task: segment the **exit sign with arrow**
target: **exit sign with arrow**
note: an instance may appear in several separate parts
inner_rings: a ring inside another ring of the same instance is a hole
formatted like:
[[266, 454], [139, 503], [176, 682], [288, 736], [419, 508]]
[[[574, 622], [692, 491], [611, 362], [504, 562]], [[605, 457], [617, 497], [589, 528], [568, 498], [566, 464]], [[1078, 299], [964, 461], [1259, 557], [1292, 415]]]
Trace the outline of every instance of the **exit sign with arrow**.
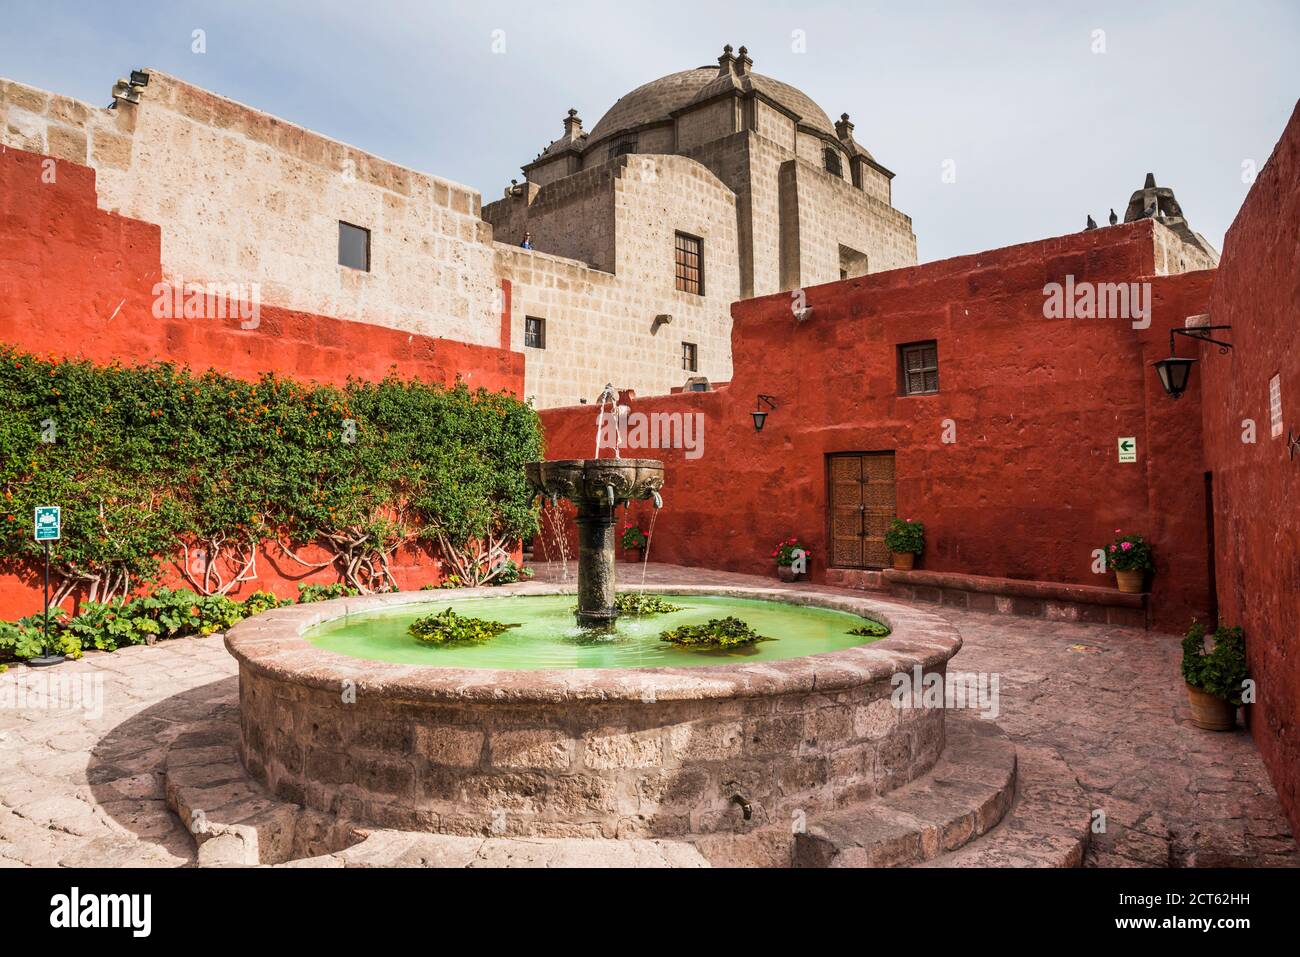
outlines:
[[1121, 463], [1135, 463], [1137, 460], [1137, 447], [1135, 437], [1120, 437], [1117, 444], [1118, 450], [1118, 461]]

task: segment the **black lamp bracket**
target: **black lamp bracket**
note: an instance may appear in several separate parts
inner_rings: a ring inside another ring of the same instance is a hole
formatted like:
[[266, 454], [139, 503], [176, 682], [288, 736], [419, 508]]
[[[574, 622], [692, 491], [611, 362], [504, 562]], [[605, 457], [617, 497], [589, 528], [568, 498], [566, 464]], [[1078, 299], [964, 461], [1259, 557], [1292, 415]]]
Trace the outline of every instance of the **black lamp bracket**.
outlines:
[[1171, 328], [1170, 333], [1170, 356], [1176, 356], [1174, 335], [1181, 335], [1198, 341], [1211, 343], [1219, 347], [1220, 354], [1225, 354], [1234, 347], [1231, 343], [1214, 338], [1207, 334], [1211, 331], [1222, 330], [1231, 330], [1231, 325], [1208, 325], [1190, 328]]
[[764, 394], [758, 394], [756, 400], [756, 410], [761, 408], [761, 404], [765, 404], [774, 411], [777, 407], [774, 397]]

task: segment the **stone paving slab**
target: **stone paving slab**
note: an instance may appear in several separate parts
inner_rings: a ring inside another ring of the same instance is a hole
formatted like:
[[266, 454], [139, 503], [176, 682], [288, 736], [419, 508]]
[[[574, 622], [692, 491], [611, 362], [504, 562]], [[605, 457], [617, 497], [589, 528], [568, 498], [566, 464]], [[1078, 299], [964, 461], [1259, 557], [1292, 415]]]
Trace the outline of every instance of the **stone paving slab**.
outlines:
[[[954, 670], [997, 674], [1001, 684], [998, 723], [1018, 746], [1021, 794], [1052, 794], [1056, 788], [1081, 788], [1087, 812], [1104, 811], [1107, 829], [1090, 835], [1086, 864], [1113, 866], [1298, 865], [1300, 855], [1253, 743], [1245, 730], [1218, 734], [1194, 729], [1180, 675], [1178, 638], [1119, 627], [1005, 617], [924, 605], [956, 624], [966, 642], [954, 661]], [[51, 669], [61, 675], [102, 679], [101, 710], [0, 707], [0, 866], [186, 866], [198, 861], [193, 838], [164, 802], [163, 763], [167, 747], [199, 723], [227, 717], [237, 701], [236, 667], [217, 634], [100, 653]], [[776, 579], [650, 564], [646, 580], [660, 584], [772, 585]], [[447, 863], [522, 863], [527, 854], [492, 847], [473, 837], [473, 858], [447, 849]], [[339, 854], [299, 861], [295, 866], [361, 866], [361, 844]], [[624, 847], [609, 864], [641, 865], [663, 852]], [[13, 665], [0, 682], [14, 682], [31, 670]], [[406, 849], [412, 862], [433, 851], [413, 845]], [[985, 863], [1026, 864], [990, 854]], [[554, 863], [573, 859], [559, 848]]]

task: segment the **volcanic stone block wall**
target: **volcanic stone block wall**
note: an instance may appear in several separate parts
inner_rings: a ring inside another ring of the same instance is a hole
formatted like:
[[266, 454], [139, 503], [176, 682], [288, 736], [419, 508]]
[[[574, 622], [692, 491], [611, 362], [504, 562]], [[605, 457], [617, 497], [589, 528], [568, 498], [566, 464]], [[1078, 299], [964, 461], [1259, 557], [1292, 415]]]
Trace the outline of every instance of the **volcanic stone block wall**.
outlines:
[[[523, 350], [526, 316], [546, 319], [545, 349], [527, 349], [525, 393], [543, 406], [594, 400], [608, 381], [625, 388], [630, 382], [639, 393], [666, 394], [692, 374], [681, 367], [681, 343], [698, 345], [699, 373], [719, 382], [731, 376], [729, 304], [737, 298], [736, 196], [702, 165], [680, 156], [633, 154], [541, 189], [524, 218], [518, 211], [523, 204], [503, 201], [484, 210], [488, 216], [509, 215], [510, 230], [528, 229], [563, 248], [590, 255], [612, 266], [612, 273], [578, 261], [497, 243], [495, 271], [510, 284], [511, 347]], [[703, 239], [704, 295], [677, 291], [674, 276], [674, 235], [677, 230]], [[671, 323], [655, 325], [659, 314], [672, 316]]]
[[[1206, 456], [1214, 481], [1216, 574], [1220, 621], [1245, 628], [1250, 669], [1258, 687], [1258, 703], [1247, 711], [1252, 731], [1295, 834], [1300, 834], [1300, 510], [1300, 450], [1293, 459], [1286, 448], [1290, 439], [1300, 437], [1300, 352], [1297, 311], [1300, 306], [1300, 110], [1298, 106], [1227, 234], [1209, 309], [1212, 322], [1233, 327], [1223, 333], [1235, 346], [1230, 356], [1219, 355], [1213, 346], [1204, 346], [1188, 392], [1202, 389]], [[1246, 442], [1247, 420], [1254, 424], [1254, 442]]]
[[[206, 282], [261, 283], [263, 300], [285, 307], [488, 346], [500, 340], [490, 227], [479, 218], [479, 194], [467, 187], [410, 170], [157, 72], [152, 72], [137, 105], [122, 101], [109, 111], [9, 81], [0, 84], [0, 143], [93, 167], [96, 171], [103, 206], [158, 225], [162, 231], [162, 268], [167, 277]], [[337, 264], [339, 220], [371, 230], [371, 270], [363, 273]]]

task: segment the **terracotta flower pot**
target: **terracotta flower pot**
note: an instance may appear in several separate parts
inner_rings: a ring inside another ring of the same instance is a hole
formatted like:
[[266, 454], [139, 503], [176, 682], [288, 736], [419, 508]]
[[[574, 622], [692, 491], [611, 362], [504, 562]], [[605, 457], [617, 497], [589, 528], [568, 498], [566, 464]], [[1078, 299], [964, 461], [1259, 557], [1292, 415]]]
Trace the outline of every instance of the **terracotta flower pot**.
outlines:
[[904, 553], [892, 553], [892, 558], [893, 568], [897, 570], [912, 570], [914, 566], [915, 554], [903, 552]]
[[1187, 687], [1192, 713], [1193, 724], [1202, 729], [1213, 731], [1230, 731], [1235, 729], [1237, 707], [1229, 702], [1189, 685]]
[[778, 565], [777, 568], [779, 579], [784, 582], [793, 582], [798, 580], [800, 573], [796, 572], [791, 565]]
[[1145, 572], [1141, 570], [1117, 570], [1115, 572], [1119, 591], [1126, 593], [1141, 593], [1144, 589]]

